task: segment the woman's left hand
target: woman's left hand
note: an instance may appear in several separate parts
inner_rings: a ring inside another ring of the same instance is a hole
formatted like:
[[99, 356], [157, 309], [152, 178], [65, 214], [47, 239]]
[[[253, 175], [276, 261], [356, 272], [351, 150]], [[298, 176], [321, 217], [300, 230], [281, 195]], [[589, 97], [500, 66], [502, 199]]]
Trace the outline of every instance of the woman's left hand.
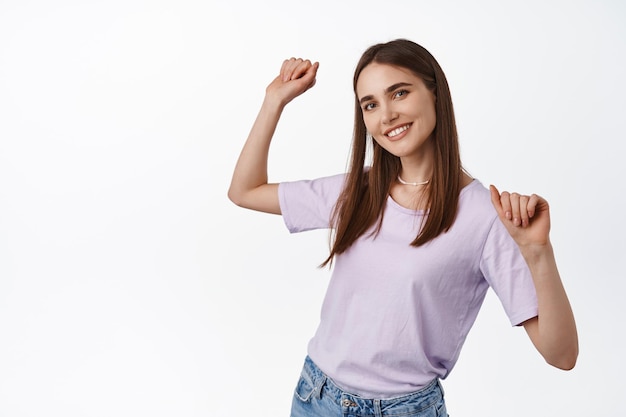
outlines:
[[529, 195], [521, 195], [517, 193], [510, 193], [504, 190], [501, 194], [496, 187], [492, 185], [490, 187], [491, 199], [500, 219], [505, 226], [507, 230], [520, 247], [533, 246], [542, 246], [549, 243], [550, 220], [549, 210], [549, 206], [546, 200], [535, 194]]
[[578, 354], [578, 340], [575, 322], [570, 304], [562, 284], [549, 238], [550, 224], [549, 206], [546, 200], [534, 194], [529, 196], [506, 192], [501, 193], [491, 184], [490, 189], [492, 202], [502, 223], [520, 248], [520, 252], [528, 264], [536, 290], [538, 305], [538, 316], [522, 323], [533, 343], [548, 363], [558, 368], [568, 370], [574, 367]]

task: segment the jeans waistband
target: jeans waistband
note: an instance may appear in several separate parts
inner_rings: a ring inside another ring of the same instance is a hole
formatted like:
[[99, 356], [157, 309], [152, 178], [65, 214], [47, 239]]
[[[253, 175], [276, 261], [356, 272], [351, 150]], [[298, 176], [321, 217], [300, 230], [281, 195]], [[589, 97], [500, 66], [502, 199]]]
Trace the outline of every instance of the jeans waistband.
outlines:
[[315, 389], [314, 395], [320, 397], [324, 396], [329, 397], [346, 411], [358, 412], [364, 415], [376, 415], [389, 416], [415, 413], [432, 406], [443, 398], [444, 392], [438, 379], [435, 379], [426, 386], [418, 391], [397, 397], [388, 399], [372, 399], [364, 398], [356, 394], [350, 393], [345, 391], [339, 387], [327, 376], [323, 373], [311, 359], [307, 355], [303, 371], [307, 373]]

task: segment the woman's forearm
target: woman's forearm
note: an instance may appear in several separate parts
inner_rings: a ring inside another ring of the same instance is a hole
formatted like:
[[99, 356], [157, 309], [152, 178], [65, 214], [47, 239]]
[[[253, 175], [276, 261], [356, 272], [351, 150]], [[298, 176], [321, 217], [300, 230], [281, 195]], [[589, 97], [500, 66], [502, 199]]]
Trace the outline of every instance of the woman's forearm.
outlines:
[[552, 246], [548, 240], [546, 245], [532, 245], [519, 247], [530, 269], [536, 289], [538, 304], [538, 319], [527, 328], [532, 341], [547, 362], [561, 369], [571, 369], [575, 365], [578, 353], [578, 337], [573, 313], [558, 271]]
[[246, 141], [236, 164], [228, 193], [229, 198], [236, 204], [248, 208], [256, 208], [254, 203], [259, 201], [254, 194], [257, 188], [268, 183], [268, 176], [267, 171], [269, 151], [271, 141], [284, 107], [280, 104], [266, 97]]
[[265, 98], [235, 167], [228, 193], [228, 197], [239, 206], [269, 213], [280, 214], [280, 210], [277, 184], [268, 184], [268, 177], [267, 168], [270, 144], [284, 107], [292, 100], [306, 91], [314, 85], [319, 64], [298, 58], [292, 58], [283, 62], [280, 73], [270, 84], [267, 88]]

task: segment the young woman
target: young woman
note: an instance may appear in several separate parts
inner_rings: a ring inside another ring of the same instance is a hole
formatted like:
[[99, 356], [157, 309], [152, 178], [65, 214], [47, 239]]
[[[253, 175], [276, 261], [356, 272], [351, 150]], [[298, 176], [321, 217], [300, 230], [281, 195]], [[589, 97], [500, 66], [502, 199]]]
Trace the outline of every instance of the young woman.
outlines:
[[270, 142], [285, 105], [314, 85], [319, 64], [294, 58], [284, 61], [279, 74], [267, 88], [265, 99], [236, 165], [228, 197], [238, 205], [255, 210], [282, 215], [290, 232], [330, 227], [333, 233], [331, 251], [324, 264], [333, 264], [333, 272], [322, 309], [320, 324], [308, 347], [308, 354], [293, 400], [292, 417], [358, 415], [447, 416], [439, 380], [446, 377], [455, 364], [467, 334], [478, 313], [488, 287], [494, 288], [512, 324], [524, 327], [532, 341], [548, 363], [562, 369], [572, 369], [578, 354], [577, 332], [571, 308], [560, 278], [549, 238], [550, 220], [548, 202], [535, 194], [528, 196], [488, 189], [462, 169], [452, 102], [444, 72], [428, 51], [411, 41], [401, 39], [370, 47], [361, 58], [354, 73], [355, 110], [354, 133], [349, 173], [319, 179], [273, 184], [267, 182], [267, 161]]

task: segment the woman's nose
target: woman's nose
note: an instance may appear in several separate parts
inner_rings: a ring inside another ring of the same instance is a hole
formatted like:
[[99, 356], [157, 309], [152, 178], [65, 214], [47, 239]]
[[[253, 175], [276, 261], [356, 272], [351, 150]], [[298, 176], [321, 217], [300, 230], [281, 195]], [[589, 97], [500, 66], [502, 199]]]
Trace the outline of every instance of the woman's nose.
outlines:
[[393, 106], [388, 105], [383, 108], [382, 117], [382, 123], [385, 124], [389, 124], [391, 123], [398, 118], [398, 113], [394, 110]]

